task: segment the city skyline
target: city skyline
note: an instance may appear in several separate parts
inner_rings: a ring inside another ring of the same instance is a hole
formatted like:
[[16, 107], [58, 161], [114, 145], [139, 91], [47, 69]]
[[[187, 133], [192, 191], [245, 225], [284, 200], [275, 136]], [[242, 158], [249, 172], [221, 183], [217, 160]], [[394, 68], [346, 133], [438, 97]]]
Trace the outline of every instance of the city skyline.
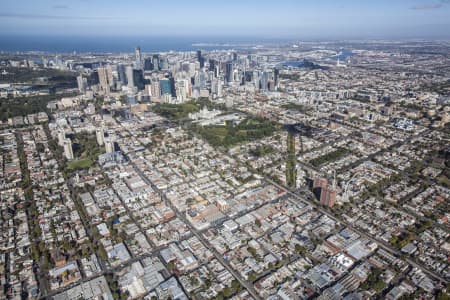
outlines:
[[367, 2], [350, 0], [340, 1], [321, 0], [312, 2], [284, 0], [275, 2], [263, 1], [249, 1], [241, 2], [233, 0], [218, 3], [205, 1], [185, 2], [176, 0], [169, 3], [132, 0], [125, 3], [114, 1], [97, 0], [93, 1], [77, 0], [57, 1], [53, 0], [33, 1], [15, 1], [5, 0], [0, 15], [0, 35], [61, 36], [146, 36], [233, 37], [298, 38], [312, 39], [345, 38], [448, 38], [450, 25], [450, 3], [446, 0], [430, 0], [408, 1], [404, 0]]

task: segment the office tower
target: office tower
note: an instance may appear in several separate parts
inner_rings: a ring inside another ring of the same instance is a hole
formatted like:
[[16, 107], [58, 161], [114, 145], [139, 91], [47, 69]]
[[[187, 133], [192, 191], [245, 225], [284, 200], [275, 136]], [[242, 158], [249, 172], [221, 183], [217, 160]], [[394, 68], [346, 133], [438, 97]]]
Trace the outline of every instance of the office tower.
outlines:
[[102, 146], [104, 143], [104, 132], [103, 128], [97, 128], [96, 131], [96, 138], [98, 145]]
[[213, 79], [211, 82], [211, 90], [212, 94], [216, 96], [217, 97], [222, 97], [222, 82], [223, 84], [222, 78], [217, 78], [219, 79]]
[[157, 80], [153, 80], [151, 84], [151, 91], [152, 97], [159, 98], [161, 97], [161, 91], [160, 82]]
[[226, 81], [229, 83], [233, 81], [233, 63], [231, 62], [227, 62], [226, 65]]
[[87, 79], [85, 78], [81, 75], [80, 74], [77, 78], [77, 83], [79, 92], [82, 94], [84, 94], [86, 92], [87, 86]]
[[216, 64], [213, 71], [214, 71], [214, 75], [216, 78], [220, 76], [220, 71], [221, 69], [220, 64]]
[[158, 70], [156, 71], [160, 70], [160, 68], [159, 55], [158, 54], [154, 54], [153, 57], [152, 61], [154, 70]]
[[144, 94], [146, 96], [150, 96], [151, 98], [152, 94], [152, 86], [151, 84], [147, 84], [145, 85]]
[[217, 82], [217, 91], [216, 89], [217, 95], [218, 97], [222, 97], [223, 96], [222, 92], [223, 88], [223, 79], [224, 78], [220, 77]]
[[260, 73], [257, 71], [253, 71], [252, 78], [254, 86], [256, 89], [260, 89]]
[[238, 54], [235, 52], [234, 51], [232, 55], [233, 61], [237, 61], [238, 58]]
[[274, 80], [275, 90], [279, 89], [278, 88], [279, 80], [279, 70], [280, 69], [276, 68], [274, 70]]
[[154, 67], [153, 63], [152, 58], [146, 58], [144, 62], [144, 70], [147, 71], [151, 71], [155, 68]]
[[111, 65], [107, 65], [106, 68], [106, 72], [108, 83], [111, 89], [112, 88], [114, 87], [114, 82], [113, 69]]
[[64, 139], [63, 145], [64, 149], [64, 154], [68, 161], [69, 160], [73, 160], [74, 158], [74, 156], [72, 148], [72, 143], [70, 139]]
[[168, 59], [166, 58], [162, 58], [160, 59], [159, 60], [159, 69], [162, 70], [167, 70], [169, 67], [168, 63]]
[[121, 81], [123, 85], [126, 85], [128, 83], [126, 75], [126, 69], [125, 65], [121, 64], [120, 63], [117, 67], [118, 74], [119, 80], [120, 81]]
[[190, 85], [188, 80], [184, 79], [180, 80], [177, 80], [176, 83], [176, 92], [177, 100], [181, 102], [184, 102], [190, 94]]
[[100, 88], [105, 94], [108, 94], [110, 90], [110, 87], [108, 82], [108, 78], [107, 71], [105, 67], [99, 67], [98, 69], [98, 73]]
[[269, 86], [269, 81], [270, 81], [272, 76], [272, 72], [270, 71], [264, 71], [262, 74], [260, 81], [261, 87], [261, 89], [265, 91], [268, 90]]
[[111, 153], [115, 152], [115, 150], [114, 141], [110, 138], [112, 137], [107, 137], [109, 138], [106, 138], [104, 142], [105, 142], [105, 147], [106, 153]]
[[216, 61], [213, 59], [209, 59], [209, 71], [211, 71], [215, 74], [212, 74], [216, 77], [217, 77], [215, 73]]
[[143, 69], [142, 68], [142, 56], [140, 47], [139, 46], [135, 48], [135, 68], [139, 70]]
[[205, 60], [203, 56], [202, 58], [202, 55], [201, 50], [198, 50], [197, 53], [197, 59], [200, 65], [200, 68], [204, 68], [204, 62]]
[[139, 90], [143, 90], [145, 87], [145, 82], [142, 70], [133, 69], [133, 79], [134, 87], [135, 85], [138, 89]]
[[171, 87], [171, 83], [169, 79], [168, 78], [164, 78], [159, 81], [161, 93], [161, 95], [170, 95], [172, 94]]
[[134, 86], [133, 68], [132, 66], [128, 66], [127, 65], [126, 70], [127, 85], [129, 88], [133, 88]]
[[175, 79], [169, 75], [168, 80], [169, 78], [170, 87], [171, 95], [174, 97], [176, 97], [175, 80]]

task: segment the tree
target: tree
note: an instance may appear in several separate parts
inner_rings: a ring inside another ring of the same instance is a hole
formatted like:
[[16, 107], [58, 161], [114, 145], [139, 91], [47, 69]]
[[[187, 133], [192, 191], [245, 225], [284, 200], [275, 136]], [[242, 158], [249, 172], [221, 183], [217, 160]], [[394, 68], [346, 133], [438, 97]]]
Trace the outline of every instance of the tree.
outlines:
[[306, 248], [298, 244], [295, 245], [295, 250], [298, 254], [303, 255], [306, 253]]

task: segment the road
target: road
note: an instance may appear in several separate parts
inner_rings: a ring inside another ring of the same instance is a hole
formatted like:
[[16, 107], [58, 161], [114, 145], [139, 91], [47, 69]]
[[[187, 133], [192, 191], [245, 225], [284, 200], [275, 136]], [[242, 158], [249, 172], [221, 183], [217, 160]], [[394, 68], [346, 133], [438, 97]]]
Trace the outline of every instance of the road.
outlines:
[[135, 163], [130, 160], [131, 163], [135, 170], [144, 180], [148, 184], [160, 195], [162, 200], [169, 205], [179, 219], [185, 223], [193, 234], [200, 240], [207, 249], [211, 251], [217, 260], [238, 280], [242, 286], [246, 288], [249, 293], [256, 299], [261, 299], [251, 283], [248, 282], [241, 277], [241, 275], [236, 272], [223, 257], [203, 236], [187, 219], [184, 213], [180, 212], [166, 197], [148, 178], [135, 164]]
[[[346, 226], [361, 236], [374, 242], [380, 247], [397, 257], [402, 256], [399, 250], [393, 248], [385, 242], [371, 236], [363, 232], [356, 228], [351, 224], [337, 217], [333, 214], [318, 205], [314, 201], [309, 200], [307, 202], [319, 211], [335, 221], [345, 225]], [[412, 260], [407, 257], [406, 261], [415, 267], [421, 270], [425, 273], [437, 280], [443, 282], [447, 284], [447, 280], [430, 270]], [[303, 201], [306, 201], [297, 194], [282, 186], [268, 178], [265, 180], [272, 184], [285, 191], [296, 199]]]

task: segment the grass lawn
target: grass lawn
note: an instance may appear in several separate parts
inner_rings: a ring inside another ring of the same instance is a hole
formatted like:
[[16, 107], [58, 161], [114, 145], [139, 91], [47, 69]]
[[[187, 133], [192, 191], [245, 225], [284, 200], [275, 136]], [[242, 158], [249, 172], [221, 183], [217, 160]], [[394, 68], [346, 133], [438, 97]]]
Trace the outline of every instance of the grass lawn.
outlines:
[[93, 161], [90, 159], [79, 159], [81, 160], [76, 160], [68, 162], [67, 167], [70, 170], [85, 169], [90, 167], [93, 165]]
[[237, 144], [260, 139], [264, 137], [272, 135], [278, 129], [277, 125], [265, 119], [253, 117], [249, 117], [238, 124], [199, 126], [197, 125], [192, 126], [191, 129], [208, 141], [211, 145], [229, 147]]

